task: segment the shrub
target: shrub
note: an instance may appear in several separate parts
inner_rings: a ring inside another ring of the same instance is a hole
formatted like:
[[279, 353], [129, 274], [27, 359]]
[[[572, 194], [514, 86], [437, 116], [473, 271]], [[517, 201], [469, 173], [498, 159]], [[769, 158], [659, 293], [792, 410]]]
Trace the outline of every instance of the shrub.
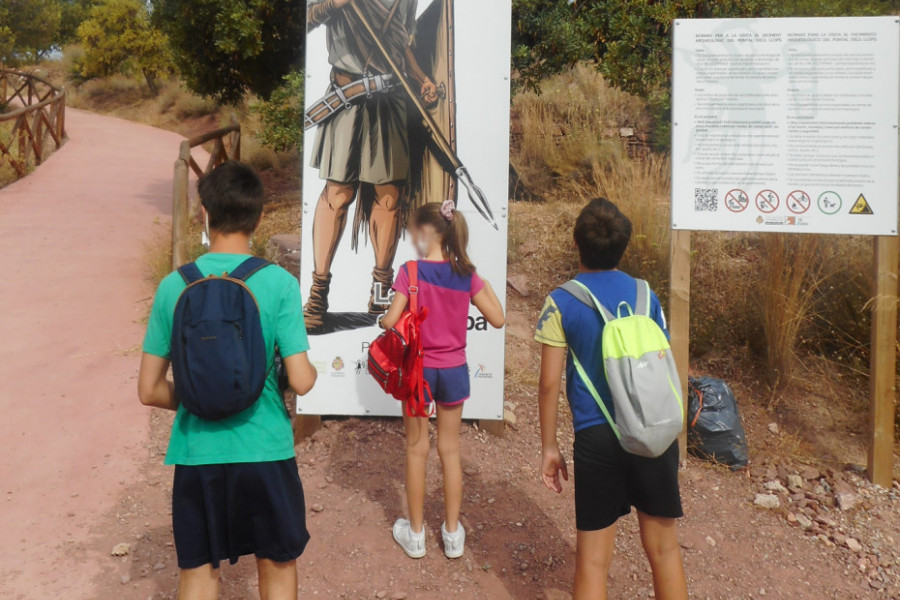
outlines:
[[292, 72], [284, 77], [283, 84], [272, 93], [269, 100], [255, 103], [251, 105], [251, 109], [261, 118], [262, 128], [257, 134], [258, 139], [265, 146], [279, 152], [294, 150], [302, 153], [302, 147], [304, 127], [304, 75], [299, 72]]

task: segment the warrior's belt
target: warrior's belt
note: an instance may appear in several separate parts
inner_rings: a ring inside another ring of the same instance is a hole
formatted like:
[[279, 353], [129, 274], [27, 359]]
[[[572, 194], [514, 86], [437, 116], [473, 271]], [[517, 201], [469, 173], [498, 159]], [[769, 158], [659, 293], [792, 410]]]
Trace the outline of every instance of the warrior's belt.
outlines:
[[381, 74], [377, 75], [368, 75], [342, 86], [332, 81], [331, 91], [322, 98], [311, 105], [305, 114], [305, 129], [309, 129], [326, 121], [341, 110], [350, 108], [353, 101], [363, 96], [368, 98], [377, 93], [382, 93], [391, 89], [397, 85], [395, 78], [392, 74]]

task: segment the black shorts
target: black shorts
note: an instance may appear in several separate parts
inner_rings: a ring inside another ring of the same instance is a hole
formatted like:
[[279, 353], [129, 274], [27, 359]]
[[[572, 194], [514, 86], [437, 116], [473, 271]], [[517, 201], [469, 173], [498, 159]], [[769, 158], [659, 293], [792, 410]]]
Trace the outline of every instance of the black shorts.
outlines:
[[173, 527], [179, 569], [189, 569], [211, 564], [217, 569], [221, 561], [228, 560], [233, 564], [244, 554], [280, 562], [292, 561], [302, 554], [310, 538], [306, 528], [305, 501], [296, 461], [290, 458], [284, 461], [193, 466], [176, 465], [173, 488]]
[[630, 514], [632, 507], [650, 516], [665, 518], [679, 518], [683, 516], [678, 479], [679, 452], [677, 441], [660, 457], [653, 459], [633, 455], [622, 449], [611, 427], [605, 424], [587, 428], [576, 432], [574, 444], [574, 467], [576, 510], [576, 528], [581, 531], [597, 531], [611, 526], [621, 517]]

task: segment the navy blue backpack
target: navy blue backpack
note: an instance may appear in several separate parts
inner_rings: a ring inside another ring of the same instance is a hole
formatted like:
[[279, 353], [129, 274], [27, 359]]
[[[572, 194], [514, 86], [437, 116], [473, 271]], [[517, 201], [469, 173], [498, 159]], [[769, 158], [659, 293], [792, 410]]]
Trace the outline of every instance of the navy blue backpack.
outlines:
[[266, 349], [258, 305], [246, 282], [253, 275], [272, 263], [252, 256], [229, 274], [204, 276], [194, 262], [177, 269], [188, 285], [177, 301], [172, 328], [171, 355], [176, 399], [192, 414], [207, 420], [219, 420], [238, 414], [253, 405], [262, 394], [268, 373]]

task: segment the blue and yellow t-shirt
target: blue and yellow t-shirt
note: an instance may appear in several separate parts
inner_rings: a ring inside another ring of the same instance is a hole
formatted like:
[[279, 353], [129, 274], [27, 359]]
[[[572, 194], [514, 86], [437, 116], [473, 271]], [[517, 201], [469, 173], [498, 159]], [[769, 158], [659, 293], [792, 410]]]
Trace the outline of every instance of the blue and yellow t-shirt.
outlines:
[[[557, 288], [548, 297], [536, 327], [535, 340], [546, 345], [568, 348], [577, 355], [610, 413], [614, 417], [611, 394], [604, 370], [601, 344], [604, 322], [596, 310], [587, 306], [565, 291]], [[635, 279], [621, 271], [580, 273], [576, 279], [587, 287], [602, 304], [614, 313], [621, 302], [626, 302], [634, 308], [637, 298], [637, 284]], [[579, 377], [574, 367], [570, 352], [567, 358], [566, 378], [567, 382], [567, 397], [572, 411], [575, 431], [607, 422], [601, 410]], [[656, 293], [651, 293], [651, 316], [669, 337], [666, 321]]]
[[[196, 465], [276, 461], [294, 458], [292, 427], [277, 382], [277, 373], [272, 368], [259, 401], [241, 413], [219, 421], [203, 420], [180, 407], [176, 413], [165, 462], [170, 465]], [[302, 304], [298, 279], [280, 267], [269, 266], [253, 275], [246, 283], [258, 302], [269, 365], [273, 361], [276, 344], [284, 357], [306, 352], [309, 348], [302, 312]], [[172, 329], [175, 306], [186, 285], [181, 275], [175, 272], [165, 278], [157, 290], [143, 346], [143, 352], [168, 359], [170, 355]], [[199, 258], [196, 264], [204, 275], [229, 273], [247, 259], [247, 255], [210, 253]]]

